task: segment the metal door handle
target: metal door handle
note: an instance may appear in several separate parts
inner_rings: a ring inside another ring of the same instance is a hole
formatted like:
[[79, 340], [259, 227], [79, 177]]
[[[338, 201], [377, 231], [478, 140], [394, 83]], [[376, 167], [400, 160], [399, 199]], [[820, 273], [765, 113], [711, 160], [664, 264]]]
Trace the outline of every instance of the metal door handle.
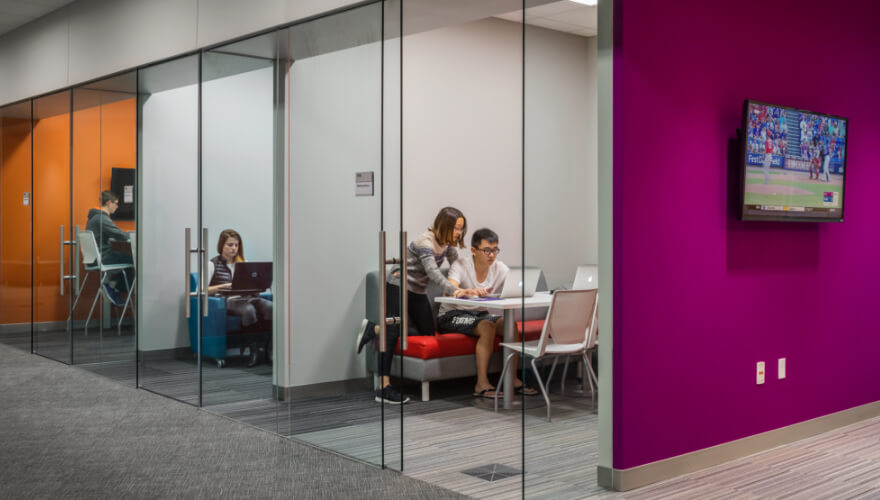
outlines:
[[65, 281], [76, 278], [75, 275], [65, 275], [64, 252], [66, 245], [73, 245], [75, 241], [64, 240], [64, 225], [60, 225], [59, 253], [60, 267], [60, 282], [59, 286], [60, 290], [60, 295], [64, 297], [64, 289]]
[[379, 267], [378, 271], [379, 277], [379, 352], [383, 353], [386, 352], [386, 306], [386, 287], [385, 264], [385, 231], [379, 231]]
[[65, 273], [64, 266], [64, 227], [62, 224], [60, 227], [59, 251], [60, 269], [60, 295], [64, 296]]
[[200, 250], [191, 248], [191, 228], [187, 227], [185, 230], [185, 293], [186, 301], [185, 299], [186, 317], [189, 318], [191, 313], [190, 297], [198, 296], [198, 290], [194, 292], [190, 292], [190, 276], [191, 272], [190, 253], [196, 253]]
[[400, 231], [400, 238], [401, 286], [401, 306], [400, 310], [401, 326], [401, 350], [404, 351], [407, 349], [408, 336], [408, 303], [407, 274], [407, 231]]
[[200, 252], [203, 254], [201, 256], [202, 264], [201, 280], [200, 278], [201, 285], [203, 316], [208, 317], [208, 296], [207, 289], [208, 277], [207, 279], [208, 267], [207, 251], [208, 245], [208, 228], [202, 228], [202, 244]]
[[73, 242], [74, 250], [74, 254], [72, 262], [74, 266], [75, 285], [74, 289], [76, 292], [76, 296], [80, 295], [80, 258], [78, 239], [79, 239], [80, 228], [79, 226], [75, 226], [74, 238]]

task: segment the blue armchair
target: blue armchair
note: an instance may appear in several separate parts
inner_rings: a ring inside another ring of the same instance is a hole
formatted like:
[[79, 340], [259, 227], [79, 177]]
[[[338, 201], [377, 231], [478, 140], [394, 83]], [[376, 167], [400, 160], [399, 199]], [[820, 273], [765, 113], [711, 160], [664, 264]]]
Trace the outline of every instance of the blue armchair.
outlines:
[[[226, 297], [208, 297], [208, 316], [201, 316], [202, 326], [202, 332], [201, 355], [215, 359], [218, 367], [222, 368], [226, 365], [227, 349], [245, 346], [253, 332], [246, 333], [242, 331], [241, 320], [240, 316], [228, 316], [226, 309]], [[198, 303], [199, 297], [189, 296], [190, 305], [192, 313], [188, 321], [188, 326], [191, 350], [197, 355], [198, 329]], [[190, 273], [190, 292], [196, 292], [198, 280], [198, 273]], [[261, 297], [272, 300], [272, 293], [262, 293]]]

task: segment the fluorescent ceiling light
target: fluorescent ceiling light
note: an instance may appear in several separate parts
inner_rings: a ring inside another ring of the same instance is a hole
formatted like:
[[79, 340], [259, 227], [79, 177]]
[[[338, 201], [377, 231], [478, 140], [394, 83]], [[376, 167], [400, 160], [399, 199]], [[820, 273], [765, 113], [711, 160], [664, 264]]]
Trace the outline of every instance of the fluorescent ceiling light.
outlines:
[[577, 3], [589, 6], [596, 6], [598, 2], [598, 0], [569, 0], [575, 3]]

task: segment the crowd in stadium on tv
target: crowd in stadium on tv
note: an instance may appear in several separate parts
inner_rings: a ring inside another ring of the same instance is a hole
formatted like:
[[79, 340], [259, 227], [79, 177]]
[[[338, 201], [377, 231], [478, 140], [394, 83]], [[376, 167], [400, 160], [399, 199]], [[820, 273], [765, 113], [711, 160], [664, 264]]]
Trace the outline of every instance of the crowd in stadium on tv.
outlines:
[[751, 104], [749, 111], [748, 152], [764, 154], [770, 152], [775, 155], [785, 156], [787, 147], [787, 124], [784, 109], [758, 104]]
[[824, 153], [837, 160], [842, 160], [845, 143], [845, 126], [840, 119], [807, 114], [800, 114], [799, 126], [800, 130], [801, 157], [810, 160]]

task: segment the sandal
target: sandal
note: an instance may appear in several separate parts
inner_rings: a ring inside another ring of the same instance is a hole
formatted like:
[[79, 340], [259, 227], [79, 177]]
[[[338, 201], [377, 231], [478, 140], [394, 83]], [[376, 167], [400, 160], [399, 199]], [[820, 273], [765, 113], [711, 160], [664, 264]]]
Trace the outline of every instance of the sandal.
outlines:
[[515, 395], [535, 396], [539, 394], [539, 393], [536, 389], [522, 385], [515, 388]]
[[[496, 390], [493, 386], [482, 390], [478, 392], [473, 393], [473, 397], [478, 398], [494, 399], [495, 397]], [[499, 397], [503, 395], [500, 391], [497, 393]]]

